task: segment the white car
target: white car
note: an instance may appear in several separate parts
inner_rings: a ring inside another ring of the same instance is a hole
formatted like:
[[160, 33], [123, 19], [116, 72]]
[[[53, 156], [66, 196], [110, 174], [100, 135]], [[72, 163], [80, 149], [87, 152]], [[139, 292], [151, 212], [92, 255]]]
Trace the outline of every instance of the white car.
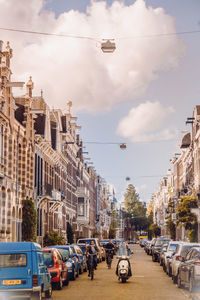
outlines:
[[172, 258], [172, 257], [175, 253], [178, 246], [181, 242], [179, 241], [171, 241], [168, 245], [167, 250], [164, 254], [163, 269], [166, 272], [170, 271], [169, 270], [169, 259]]
[[200, 247], [200, 244], [194, 243], [183, 242], [179, 244], [174, 255], [172, 259], [172, 279], [174, 284], [178, 283], [177, 282], [178, 276], [178, 270], [180, 263], [181, 265], [180, 257], [182, 257], [184, 259], [189, 251], [192, 247]]

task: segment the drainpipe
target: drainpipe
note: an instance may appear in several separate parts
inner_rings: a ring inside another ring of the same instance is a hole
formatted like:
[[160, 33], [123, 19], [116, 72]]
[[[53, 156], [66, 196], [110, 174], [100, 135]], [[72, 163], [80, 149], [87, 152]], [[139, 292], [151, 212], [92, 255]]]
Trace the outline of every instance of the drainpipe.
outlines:
[[17, 147], [16, 164], [16, 241], [17, 241], [21, 240], [19, 238], [19, 223], [18, 216], [19, 218], [18, 210], [19, 206], [18, 191], [18, 176], [19, 160], [19, 144], [20, 130], [20, 126], [18, 126], [17, 141]]

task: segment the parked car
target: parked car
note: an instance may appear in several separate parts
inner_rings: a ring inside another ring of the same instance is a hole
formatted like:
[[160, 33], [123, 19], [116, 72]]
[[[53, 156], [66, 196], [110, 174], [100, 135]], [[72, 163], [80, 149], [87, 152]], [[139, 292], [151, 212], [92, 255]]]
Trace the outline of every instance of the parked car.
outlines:
[[98, 249], [97, 257], [97, 261], [100, 262], [102, 261], [102, 255], [101, 250], [100, 243], [98, 238], [85, 238], [81, 239], [78, 239], [77, 244], [84, 243], [88, 245], [92, 242], [90, 241], [94, 241], [95, 244]]
[[51, 246], [54, 247], [57, 249], [63, 249], [68, 250], [69, 254], [69, 258], [67, 266], [68, 267], [69, 277], [70, 280], [75, 280], [79, 275], [79, 267], [78, 260], [76, 256], [74, 256], [73, 251], [70, 246], [71, 245], [59, 245], [55, 246]]
[[66, 285], [68, 285], [68, 269], [66, 265], [63, 261], [63, 259], [61, 255], [57, 249], [55, 248], [43, 248], [44, 260], [44, 262], [48, 269], [50, 273], [51, 277], [51, 281], [54, 286], [58, 289], [61, 290], [63, 286], [63, 284]]
[[144, 247], [144, 251], [148, 254], [147, 251], [148, 253], [148, 248], [151, 242], [150, 240], [146, 240], [148, 241], [146, 242]]
[[159, 238], [157, 238], [157, 239], [154, 246], [152, 248], [152, 261], [154, 261], [155, 262], [160, 260], [160, 254], [162, 247], [162, 245], [167, 243], [171, 240], [161, 237]]
[[83, 264], [84, 270], [86, 273], [88, 268], [87, 265], [87, 256], [86, 258], [87, 252], [86, 254], [87, 250], [87, 245], [85, 244], [76, 244], [79, 246], [83, 253]]
[[153, 238], [150, 245], [149, 251], [149, 255], [152, 255], [152, 247], [154, 246], [157, 239], [158, 238]]
[[177, 283], [178, 274], [178, 270], [179, 266], [181, 263], [180, 258], [185, 259], [185, 258], [187, 254], [190, 250], [191, 248], [196, 247], [200, 247], [200, 244], [194, 243], [188, 243], [184, 242], [180, 244], [179, 244], [176, 250], [176, 252], [173, 257], [172, 262], [172, 277], [173, 283]]
[[163, 244], [161, 248], [159, 259], [160, 266], [163, 266], [164, 259], [164, 255], [167, 250], [168, 246], [168, 244]]
[[200, 248], [198, 247], [194, 247], [196, 248], [191, 248], [185, 258], [179, 257], [179, 259], [181, 262], [178, 269], [178, 276], [177, 280], [178, 282], [178, 286], [180, 289], [183, 285], [189, 288], [189, 291], [192, 292], [194, 288], [195, 287], [200, 285]]
[[103, 246], [99, 246], [101, 247], [101, 251], [102, 261], [105, 261], [106, 259], [106, 251], [104, 247]]
[[170, 261], [172, 257], [175, 253], [178, 246], [181, 242], [179, 241], [173, 241], [168, 244], [167, 250], [164, 254], [163, 266], [163, 270], [168, 274], [170, 275], [170, 265], [171, 261]]
[[75, 270], [74, 272], [75, 265], [74, 267], [74, 262], [70, 257], [70, 255], [69, 250], [65, 249], [59, 248], [59, 246], [54, 246], [59, 252], [62, 256], [63, 257], [63, 261], [66, 265], [68, 269], [68, 280], [75, 280], [76, 278], [76, 273], [74, 276]]
[[73, 254], [76, 258], [77, 256], [79, 268], [79, 274], [82, 274], [84, 270], [85, 267], [84, 262], [85, 264], [84, 257], [83, 253], [81, 249], [78, 245], [70, 245], [70, 247], [71, 247], [73, 251]]
[[100, 240], [100, 245], [104, 247], [104, 249], [106, 245], [109, 241], [109, 239], [103, 239], [105, 240]]
[[51, 279], [50, 274], [44, 263], [44, 256], [40, 245], [35, 243], [29, 242], [13, 242], [7, 243], [1, 242], [0, 245], [0, 291], [1, 295], [5, 294], [6, 300], [15, 296], [19, 299], [23, 298], [27, 296], [31, 299], [41, 299], [43, 292], [46, 298], [50, 298], [52, 294], [52, 290]]

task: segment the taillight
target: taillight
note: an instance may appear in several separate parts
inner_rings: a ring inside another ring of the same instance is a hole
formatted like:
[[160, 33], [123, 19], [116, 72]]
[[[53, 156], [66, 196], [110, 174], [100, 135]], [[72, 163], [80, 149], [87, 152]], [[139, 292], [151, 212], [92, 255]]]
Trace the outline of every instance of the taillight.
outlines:
[[176, 260], [179, 260], [179, 258], [182, 258], [184, 261], [185, 257], [183, 256], [176, 256]]
[[79, 262], [79, 258], [76, 254], [76, 258], [78, 259]]
[[38, 276], [37, 275], [33, 275], [33, 286], [38, 286]]

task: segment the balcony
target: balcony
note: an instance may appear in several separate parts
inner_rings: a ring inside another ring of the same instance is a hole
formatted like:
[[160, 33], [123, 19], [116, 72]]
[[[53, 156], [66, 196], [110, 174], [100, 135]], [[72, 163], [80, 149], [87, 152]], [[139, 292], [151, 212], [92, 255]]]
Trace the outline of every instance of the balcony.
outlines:
[[89, 197], [89, 191], [84, 187], [78, 187], [76, 192], [76, 196], [79, 197], [83, 197], [84, 198]]
[[54, 190], [52, 192], [52, 197], [54, 200], [61, 201], [61, 192]]
[[77, 223], [80, 225], [88, 225], [89, 223], [89, 216], [84, 216], [78, 215], [77, 218]]

